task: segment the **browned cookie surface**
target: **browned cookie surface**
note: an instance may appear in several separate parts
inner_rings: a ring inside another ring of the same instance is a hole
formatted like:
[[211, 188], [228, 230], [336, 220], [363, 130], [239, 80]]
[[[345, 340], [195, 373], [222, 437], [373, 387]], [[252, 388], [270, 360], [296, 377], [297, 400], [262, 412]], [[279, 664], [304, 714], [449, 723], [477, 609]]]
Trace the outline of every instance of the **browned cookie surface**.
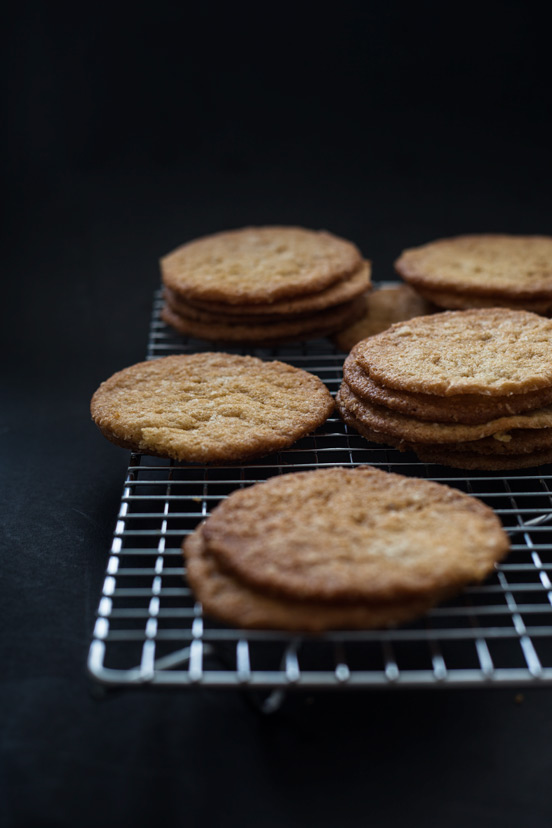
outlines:
[[333, 410], [333, 400], [328, 390], [318, 377], [279, 361], [267, 362], [253, 357], [216, 353], [200, 353], [191, 355], [171, 356], [131, 366], [117, 373], [101, 385], [92, 398], [91, 409], [93, 419], [108, 439], [133, 450], [192, 462], [233, 462], [285, 448], [323, 423]]
[[360, 366], [357, 360], [354, 348], [345, 361], [343, 368], [343, 378], [355, 395], [372, 403], [421, 420], [471, 424], [487, 422], [498, 417], [511, 415], [552, 404], [552, 386], [523, 394], [514, 394], [506, 396], [458, 395], [448, 397], [397, 390], [380, 385], [372, 380]]
[[516, 310], [525, 310], [546, 315], [552, 310], [552, 297], [548, 299], [515, 299], [509, 296], [495, 294], [483, 296], [473, 293], [465, 293], [431, 289], [418, 286], [417, 290], [427, 301], [440, 308], [453, 310], [458, 309], [504, 307]]
[[324, 231], [315, 231], [297, 227], [251, 227], [214, 234], [188, 243], [161, 259], [162, 278], [166, 286], [187, 297], [227, 303], [264, 303], [308, 294], [322, 290], [350, 275], [362, 265], [362, 256], [354, 244]]
[[385, 442], [401, 450], [417, 450], [425, 449], [429, 451], [453, 453], [458, 452], [491, 455], [518, 455], [533, 454], [539, 451], [547, 452], [552, 449], [552, 427], [537, 429], [513, 429], [509, 431], [499, 432], [491, 436], [473, 440], [447, 443], [417, 443], [413, 441], [405, 440], [395, 435], [388, 435], [371, 428], [364, 422], [349, 411], [344, 410], [344, 418], [346, 422], [354, 427], [369, 440], [376, 442]]
[[409, 286], [404, 284], [384, 287], [377, 287], [366, 296], [365, 312], [356, 322], [334, 335], [333, 339], [338, 348], [348, 352], [356, 343], [365, 338], [374, 335], [386, 329], [394, 323], [430, 313], [435, 309], [432, 304], [422, 297]]
[[297, 341], [324, 336], [347, 324], [363, 311], [356, 300], [341, 306], [320, 311], [307, 317], [292, 317], [288, 320], [270, 321], [247, 321], [233, 322], [224, 318], [214, 318], [210, 321], [206, 321], [204, 311], [201, 319], [183, 315], [177, 312], [167, 304], [161, 310], [161, 319], [184, 336], [191, 336], [213, 342], [234, 342], [275, 343]]
[[493, 455], [514, 455], [533, 454], [540, 450], [544, 452], [552, 450], [552, 427], [540, 429], [515, 429], [505, 432], [498, 432], [492, 436], [470, 441], [442, 444], [419, 444], [420, 446], [425, 445], [428, 449], [465, 452], [470, 451], [478, 454]]
[[484, 455], [469, 451], [468, 446], [464, 452], [456, 451], [449, 451], [445, 448], [429, 448], [425, 446], [419, 446], [415, 450], [419, 458], [424, 462], [436, 463], [462, 469], [488, 471], [504, 471], [538, 467], [552, 462], [552, 449], [541, 450], [531, 453], [525, 453], [517, 455]]
[[388, 473], [369, 467], [335, 468], [284, 475], [233, 493], [215, 509], [202, 528], [207, 551], [215, 558], [219, 566], [260, 591], [297, 600], [393, 602], [403, 599], [412, 600], [462, 586], [485, 577], [508, 548], [508, 540], [493, 512], [481, 502], [451, 488], [427, 481]]
[[[226, 325], [259, 325], [269, 323], [286, 321], [290, 318], [277, 314], [246, 314], [237, 312], [237, 306], [228, 306], [230, 312], [220, 312], [209, 308], [208, 303], [203, 303], [201, 307], [188, 301], [166, 287], [164, 291], [165, 306], [178, 316], [186, 318], [207, 324], [217, 324], [221, 322]], [[302, 314], [291, 317], [295, 320], [301, 320]]]
[[200, 300], [193, 297], [184, 296], [168, 288], [164, 288], [178, 310], [177, 302], [184, 302], [188, 308], [192, 307], [200, 311], [218, 314], [222, 317], [231, 316], [249, 317], [251, 316], [285, 318], [296, 316], [303, 316], [348, 302], [360, 296], [370, 288], [370, 262], [364, 261], [355, 271], [337, 282], [322, 290], [308, 294], [286, 299], [270, 301], [266, 303], [235, 303]]
[[[497, 471], [537, 467], [552, 462], [552, 450], [549, 446], [549, 435], [546, 436], [547, 447], [540, 447], [535, 451], [529, 450], [528, 443], [522, 444], [520, 453], [505, 453], [499, 448], [493, 452], [489, 451], [490, 442], [485, 443], [485, 439], [459, 444], [424, 444], [407, 443], [399, 438], [386, 435], [371, 429], [344, 408], [340, 414], [346, 423], [371, 442], [391, 446], [402, 451], [414, 451], [422, 462], [437, 463], [455, 468], [470, 470]], [[537, 432], [536, 442], [540, 445], [541, 433]], [[487, 438], [488, 442], [493, 438]]]
[[352, 392], [347, 383], [343, 382], [339, 390], [336, 400], [339, 411], [347, 410], [366, 426], [374, 431], [400, 439], [407, 442], [424, 443], [456, 443], [477, 440], [497, 434], [505, 433], [515, 429], [550, 429], [552, 425], [552, 406], [523, 413], [500, 417], [481, 423], [473, 424], [430, 422], [417, 419], [368, 402], [359, 398]]
[[552, 236], [519, 236], [500, 234], [478, 234], [437, 240], [421, 246], [404, 251], [395, 264], [396, 269], [403, 279], [417, 287], [484, 296], [496, 294], [515, 299], [548, 299], [552, 297]]
[[364, 371], [378, 384], [401, 391], [448, 396], [461, 394], [506, 395], [524, 393], [552, 386], [552, 320], [529, 312], [498, 308], [460, 311], [448, 311], [420, 317], [396, 324], [384, 331], [359, 343], [356, 350], [356, 359]]
[[230, 573], [221, 569], [216, 559], [206, 550], [201, 526], [182, 544], [186, 561], [188, 581], [196, 597], [202, 603], [204, 612], [230, 625], [247, 628], [276, 629], [315, 632], [331, 629], [365, 629], [395, 625], [421, 615], [445, 596], [437, 593], [422, 599], [414, 599], [372, 604], [365, 602], [330, 603], [311, 600], [296, 600], [275, 596], [258, 590], [240, 580]]

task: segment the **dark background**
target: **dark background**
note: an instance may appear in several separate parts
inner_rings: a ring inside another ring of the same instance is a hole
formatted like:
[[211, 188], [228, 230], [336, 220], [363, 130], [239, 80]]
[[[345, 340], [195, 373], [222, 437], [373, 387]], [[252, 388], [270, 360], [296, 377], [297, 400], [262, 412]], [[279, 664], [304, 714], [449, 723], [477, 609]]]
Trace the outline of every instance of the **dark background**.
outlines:
[[340, 694], [291, 697], [277, 717], [262, 718], [236, 693], [122, 691], [98, 701], [91, 692], [85, 662], [128, 455], [104, 441], [89, 420], [88, 403], [93, 390], [111, 373], [144, 357], [153, 289], [159, 285], [158, 258], [197, 235], [249, 224], [280, 223], [326, 228], [355, 241], [373, 264], [375, 280], [393, 278], [392, 262], [403, 248], [449, 234], [491, 231], [550, 234], [552, 184], [549, 31], [536, 5], [517, 2], [472, 5], [339, 3], [303, 11], [296, 5], [259, 6], [254, 12], [235, 5], [146, 3], [131, 10], [99, 3], [87, 14], [74, 5], [27, 2], [4, 18], [2, 60], [5, 85], [3, 267], [2, 489], [3, 493], [0, 712], [2, 727], [1, 782], [6, 826], [145, 824], [223, 826], [473, 825], [550, 826], [551, 690], [485, 690]]

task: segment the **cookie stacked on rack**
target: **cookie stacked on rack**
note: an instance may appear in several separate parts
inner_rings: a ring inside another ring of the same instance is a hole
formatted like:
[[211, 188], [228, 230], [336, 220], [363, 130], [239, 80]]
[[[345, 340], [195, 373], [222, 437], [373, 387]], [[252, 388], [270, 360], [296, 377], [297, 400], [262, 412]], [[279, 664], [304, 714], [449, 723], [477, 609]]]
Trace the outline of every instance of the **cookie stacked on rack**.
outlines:
[[363, 311], [362, 295], [371, 287], [370, 266], [354, 244], [324, 231], [313, 231], [302, 228], [273, 226], [247, 228], [215, 234], [183, 245], [160, 260], [165, 302], [161, 315], [163, 320], [182, 334], [211, 341], [277, 344], [329, 335], [353, 322]]
[[497, 234], [475, 234], [437, 240], [418, 247], [405, 250], [394, 264], [398, 274], [422, 296], [439, 307], [449, 309], [459, 309], [500, 306], [546, 314], [552, 312], [552, 237]]
[[532, 467], [552, 461], [552, 321], [533, 313], [502, 308], [449, 311], [415, 318], [362, 341], [354, 347], [344, 364], [344, 379], [337, 396], [337, 405], [343, 420], [371, 441], [414, 451], [421, 460], [466, 469], [496, 470]]
[[183, 543], [188, 581], [206, 613], [226, 623], [242, 627], [316, 631], [341, 628], [358, 629], [390, 626], [412, 619], [471, 582], [483, 580], [509, 549], [509, 541], [495, 514], [483, 502], [442, 484], [402, 476], [366, 466], [355, 468], [335, 468], [281, 475], [230, 494]]
[[407, 284], [384, 284], [376, 285], [365, 297], [365, 308], [361, 317], [350, 325], [332, 336], [333, 341], [342, 351], [347, 352], [351, 350], [353, 346], [361, 340], [379, 333], [397, 322], [434, 312], [437, 308], [426, 300]]

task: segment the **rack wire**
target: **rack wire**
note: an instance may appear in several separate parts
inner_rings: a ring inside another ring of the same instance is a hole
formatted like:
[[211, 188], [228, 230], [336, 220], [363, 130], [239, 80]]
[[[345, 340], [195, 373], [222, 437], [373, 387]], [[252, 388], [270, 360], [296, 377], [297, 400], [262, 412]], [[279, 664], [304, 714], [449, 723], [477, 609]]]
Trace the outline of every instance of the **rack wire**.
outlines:
[[[241, 466], [197, 466], [131, 453], [88, 657], [88, 673], [103, 686], [129, 685], [235, 687], [271, 690], [264, 709], [276, 708], [283, 692], [291, 688], [334, 688], [504, 686], [544, 685], [552, 683], [552, 475], [550, 466], [507, 474], [469, 472], [421, 462], [413, 455], [369, 443], [334, 416], [319, 430], [288, 449]], [[180, 542], [232, 491], [286, 472], [332, 466], [352, 467], [363, 464], [444, 483], [480, 498], [495, 510], [512, 539], [511, 553], [485, 583], [465, 589], [459, 596], [437, 607], [415, 622], [392, 630], [335, 631], [313, 636], [293, 635], [280, 631], [249, 631], [229, 628], [206, 616], [187, 585]], [[344, 356], [326, 339], [271, 349], [224, 348], [235, 353], [249, 353], [264, 359], [280, 359], [319, 375], [334, 395], [340, 385]], [[180, 337], [160, 321], [161, 293], [155, 294], [146, 359], [213, 349], [207, 342]]]

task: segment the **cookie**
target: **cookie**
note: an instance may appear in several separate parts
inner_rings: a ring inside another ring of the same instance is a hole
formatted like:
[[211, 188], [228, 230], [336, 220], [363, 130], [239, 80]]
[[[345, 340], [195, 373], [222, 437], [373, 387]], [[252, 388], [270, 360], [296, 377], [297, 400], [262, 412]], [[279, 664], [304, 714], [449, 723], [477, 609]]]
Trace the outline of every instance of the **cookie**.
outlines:
[[[209, 309], [207, 302], [202, 305], [193, 304], [182, 298], [178, 294], [165, 287], [163, 294], [166, 305], [175, 315], [207, 324], [217, 324], [221, 322], [227, 325], [259, 325], [268, 323], [286, 321], [288, 317], [284, 317], [280, 314], [244, 314], [236, 310], [237, 306], [230, 306], [230, 312], [223, 313]], [[302, 319], [302, 315], [293, 315], [294, 321]]]
[[202, 535], [207, 552], [215, 558], [219, 567], [262, 593], [298, 600], [329, 602], [368, 602], [372, 604], [416, 600], [460, 588], [471, 581], [483, 579], [508, 549], [508, 540], [492, 510], [476, 499], [448, 487], [425, 480], [409, 478], [368, 467], [334, 468], [283, 475], [235, 492], [217, 506], [203, 526]]
[[481, 234], [442, 239], [404, 251], [395, 263], [395, 269], [404, 280], [416, 288], [481, 297], [498, 296], [503, 299], [522, 300], [552, 299], [552, 236], [520, 236], [500, 234]]
[[500, 308], [459, 311], [450, 311], [419, 317], [392, 326], [384, 331], [357, 344], [356, 359], [361, 367], [376, 383], [392, 389], [447, 397], [461, 394], [504, 395], [524, 393], [552, 386], [552, 321], [533, 313]]
[[519, 455], [532, 454], [540, 451], [544, 453], [552, 449], [552, 428], [534, 429], [523, 429], [512, 429], [506, 432], [498, 432], [489, 437], [485, 437], [474, 441], [468, 441], [456, 443], [438, 444], [433, 445], [425, 444], [429, 449], [440, 450], [444, 448], [448, 451], [464, 452], [469, 451], [477, 454], [494, 455]]
[[369, 441], [379, 444], [391, 445], [402, 451], [414, 451], [422, 462], [433, 463], [460, 469], [486, 471], [504, 471], [537, 467], [552, 462], [552, 448], [540, 449], [535, 452], [524, 452], [520, 454], [483, 454], [479, 451], [473, 450], [473, 444], [467, 443], [463, 448], [457, 447], [416, 444], [406, 445], [401, 441], [386, 437], [365, 427], [351, 415], [347, 412], [344, 416], [345, 421]]
[[371, 285], [370, 276], [370, 262], [363, 261], [359, 267], [348, 276], [322, 290], [289, 299], [276, 300], [263, 304], [258, 302], [241, 304], [224, 302], [204, 301], [186, 296], [166, 288], [169, 297], [174, 301], [184, 301], [187, 308], [191, 307], [223, 317], [228, 315], [281, 317], [287, 318], [295, 316], [308, 315], [327, 308], [337, 306], [356, 298], [368, 291]]
[[[529, 438], [521, 443], [523, 450], [519, 453], [506, 453], [505, 448], [506, 444], [492, 438], [486, 438], [461, 444], [417, 444], [373, 430], [344, 407], [340, 406], [340, 414], [345, 423], [371, 442], [391, 446], [402, 451], [414, 451], [422, 462], [437, 463], [459, 469], [489, 471], [510, 470], [535, 467], [552, 462], [552, 436], [549, 429], [536, 432], [532, 442], [540, 447], [534, 452], [529, 444]], [[514, 431], [512, 435], [519, 447], [519, 439]], [[511, 436], [500, 434], [501, 438]]]
[[403, 450], [412, 449], [423, 461], [447, 463], [457, 468], [490, 469], [522, 468], [547, 462], [552, 443], [552, 322], [531, 312], [499, 308], [473, 310], [444, 312], [412, 319], [358, 343], [345, 361], [342, 384], [335, 400], [342, 419], [370, 441], [391, 445]]
[[388, 328], [394, 323], [430, 313], [435, 309], [433, 305], [421, 296], [408, 285], [403, 284], [384, 287], [377, 287], [365, 296], [365, 310], [362, 316], [355, 322], [332, 337], [336, 346], [345, 352], [350, 351], [356, 343], [365, 338], [376, 334]]
[[161, 268], [163, 284], [186, 298], [236, 304], [267, 303], [318, 292], [338, 282], [359, 269], [362, 264], [362, 256], [354, 244], [324, 231], [315, 231], [297, 227], [250, 227], [212, 235], [187, 243], [161, 259]]
[[343, 407], [340, 411], [345, 422], [350, 425], [371, 442], [388, 444], [402, 451], [412, 450], [419, 454], [423, 451], [444, 452], [448, 454], [461, 452], [479, 455], [512, 455], [519, 456], [552, 450], [552, 428], [534, 429], [515, 429], [505, 432], [498, 432], [491, 436], [473, 440], [447, 443], [418, 443], [390, 434], [385, 434], [368, 426], [365, 420], [360, 419], [350, 410]]
[[534, 468], [552, 462], [552, 449], [517, 455], [483, 455], [466, 450], [462, 452], [452, 452], [445, 447], [437, 449], [420, 446], [416, 451], [420, 460], [430, 463], [434, 463], [467, 470], [492, 471], [507, 471], [521, 469]]
[[409, 443], [454, 443], [471, 441], [498, 434], [505, 434], [514, 429], [552, 429], [552, 406], [509, 416], [499, 417], [486, 422], [468, 425], [460, 423], [427, 422], [395, 412], [381, 406], [377, 406], [359, 398], [353, 393], [346, 383], [342, 383], [335, 400], [340, 412], [345, 409], [350, 412], [367, 427], [376, 432], [394, 437]]
[[422, 615], [436, 603], [446, 597], [446, 591], [442, 594], [434, 593], [424, 598], [370, 604], [365, 602], [332, 603], [289, 599], [266, 594], [241, 581], [228, 572], [221, 569], [216, 560], [206, 549], [201, 526], [185, 540], [183, 548], [186, 560], [187, 579], [197, 599], [202, 603], [203, 611], [227, 624], [242, 628], [299, 631], [314, 633], [330, 629], [365, 629], [394, 626]]
[[166, 305], [161, 309], [160, 316], [162, 320], [183, 335], [194, 337], [212, 342], [245, 342], [261, 344], [283, 343], [316, 338], [328, 335], [358, 317], [361, 310], [357, 302], [349, 302], [342, 306], [318, 312], [311, 316], [283, 321], [248, 323], [235, 323], [224, 321], [208, 322], [183, 316], [175, 312], [171, 307]]
[[516, 310], [525, 310], [541, 314], [548, 315], [552, 308], [552, 299], [514, 299], [497, 295], [482, 296], [471, 294], [440, 290], [418, 287], [417, 290], [421, 296], [434, 305], [446, 309], [464, 309], [475, 308], [506, 307]]
[[446, 397], [420, 393], [399, 391], [380, 385], [372, 380], [361, 368], [356, 358], [356, 351], [354, 347], [343, 364], [343, 379], [356, 396], [378, 406], [382, 406], [421, 420], [471, 424], [482, 423], [498, 417], [511, 415], [552, 404], [552, 386], [523, 394], [514, 394], [503, 397], [465, 394]]
[[254, 357], [215, 353], [200, 353], [188, 355], [171, 356], [131, 366], [115, 374], [100, 386], [91, 400], [92, 417], [104, 435], [113, 442], [131, 450], [197, 463], [236, 462], [286, 448], [324, 423], [335, 407], [330, 393], [319, 378], [302, 370], [278, 361], [266, 362]]

